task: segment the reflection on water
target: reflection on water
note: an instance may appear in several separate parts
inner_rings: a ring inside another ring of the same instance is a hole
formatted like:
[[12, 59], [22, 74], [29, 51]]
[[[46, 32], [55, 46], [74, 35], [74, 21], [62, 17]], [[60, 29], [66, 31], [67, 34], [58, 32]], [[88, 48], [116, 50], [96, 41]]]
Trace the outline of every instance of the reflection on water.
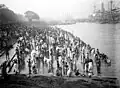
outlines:
[[115, 76], [120, 77], [120, 49], [120, 25], [118, 24], [114, 25], [110, 24], [103, 24], [87, 23], [76, 23], [78, 24], [68, 25], [63, 25], [57, 26], [71, 32], [75, 35], [80, 37], [81, 39], [87, 43], [89, 43], [92, 47], [97, 48], [99, 48], [101, 52], [103, 52], [108, 55], [108, 56], [112, 61], [112, 66], [107, 68], [103, 64], [102, 69], [102, 74], [106, 76]]

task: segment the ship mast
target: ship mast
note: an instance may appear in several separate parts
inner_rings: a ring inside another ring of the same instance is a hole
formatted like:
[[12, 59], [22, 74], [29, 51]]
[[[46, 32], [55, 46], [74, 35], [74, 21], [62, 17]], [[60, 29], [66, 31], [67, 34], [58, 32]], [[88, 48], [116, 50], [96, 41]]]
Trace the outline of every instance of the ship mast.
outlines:
[[112, 12], [113, 7], [112, 9], [113, 4], [113, 0], [111, 0], [110, 3], [110, 9]]
[[96, 5], [94, 5], [94, 14], [96, 11]]
[[113, 0], [110, 0], [110, 14], [111, 20], [109, 21], [114, 21], [114, 17], [112, 12], [113, 8]]

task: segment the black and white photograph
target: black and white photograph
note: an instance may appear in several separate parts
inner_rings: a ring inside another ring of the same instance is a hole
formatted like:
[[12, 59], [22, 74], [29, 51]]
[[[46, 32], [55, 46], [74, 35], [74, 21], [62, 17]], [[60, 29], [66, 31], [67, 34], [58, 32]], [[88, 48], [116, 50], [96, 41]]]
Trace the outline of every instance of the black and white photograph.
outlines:
[[0, 88], [120, 88], [120, 0], [0, 0]]

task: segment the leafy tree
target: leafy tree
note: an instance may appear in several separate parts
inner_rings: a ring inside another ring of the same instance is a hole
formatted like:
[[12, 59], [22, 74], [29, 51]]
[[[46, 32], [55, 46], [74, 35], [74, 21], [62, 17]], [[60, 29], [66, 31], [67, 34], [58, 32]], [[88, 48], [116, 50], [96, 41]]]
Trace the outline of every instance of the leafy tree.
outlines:
[[0, 4], [0, 9], [3, 8], [7, 8], [5, 4]]
[[28, 18], [29, 21], [32, 21], [34, 19], [39, 20], [40, 18], [38, 14], [32, 11], [27, 11], [24, 13], [26, 18]]

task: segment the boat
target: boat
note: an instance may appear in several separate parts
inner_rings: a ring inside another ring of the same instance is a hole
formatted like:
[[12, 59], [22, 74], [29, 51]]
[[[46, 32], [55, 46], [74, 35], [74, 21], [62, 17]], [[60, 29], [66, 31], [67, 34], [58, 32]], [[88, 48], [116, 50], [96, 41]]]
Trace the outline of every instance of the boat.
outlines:
[[93, 21], [91, 22], [97, 22], [98, 23], [99, 22], [101, 24], [107, 24], [105, 23], [110, 24], [115, 24], [120, 22], [120, 8], [116, 6], [113, 7], [113, 6], [115, 2], [116, 1], [111, 0], [108, 2], [109, 8], [108, 10], [105, 10], [103, 1], [101, 4], [101, 9], [97, 10], [96, 11], [96, 6], [94, 6], [94, 10], [92, 14], [88, 17], [91, 17], [89, 19]]

